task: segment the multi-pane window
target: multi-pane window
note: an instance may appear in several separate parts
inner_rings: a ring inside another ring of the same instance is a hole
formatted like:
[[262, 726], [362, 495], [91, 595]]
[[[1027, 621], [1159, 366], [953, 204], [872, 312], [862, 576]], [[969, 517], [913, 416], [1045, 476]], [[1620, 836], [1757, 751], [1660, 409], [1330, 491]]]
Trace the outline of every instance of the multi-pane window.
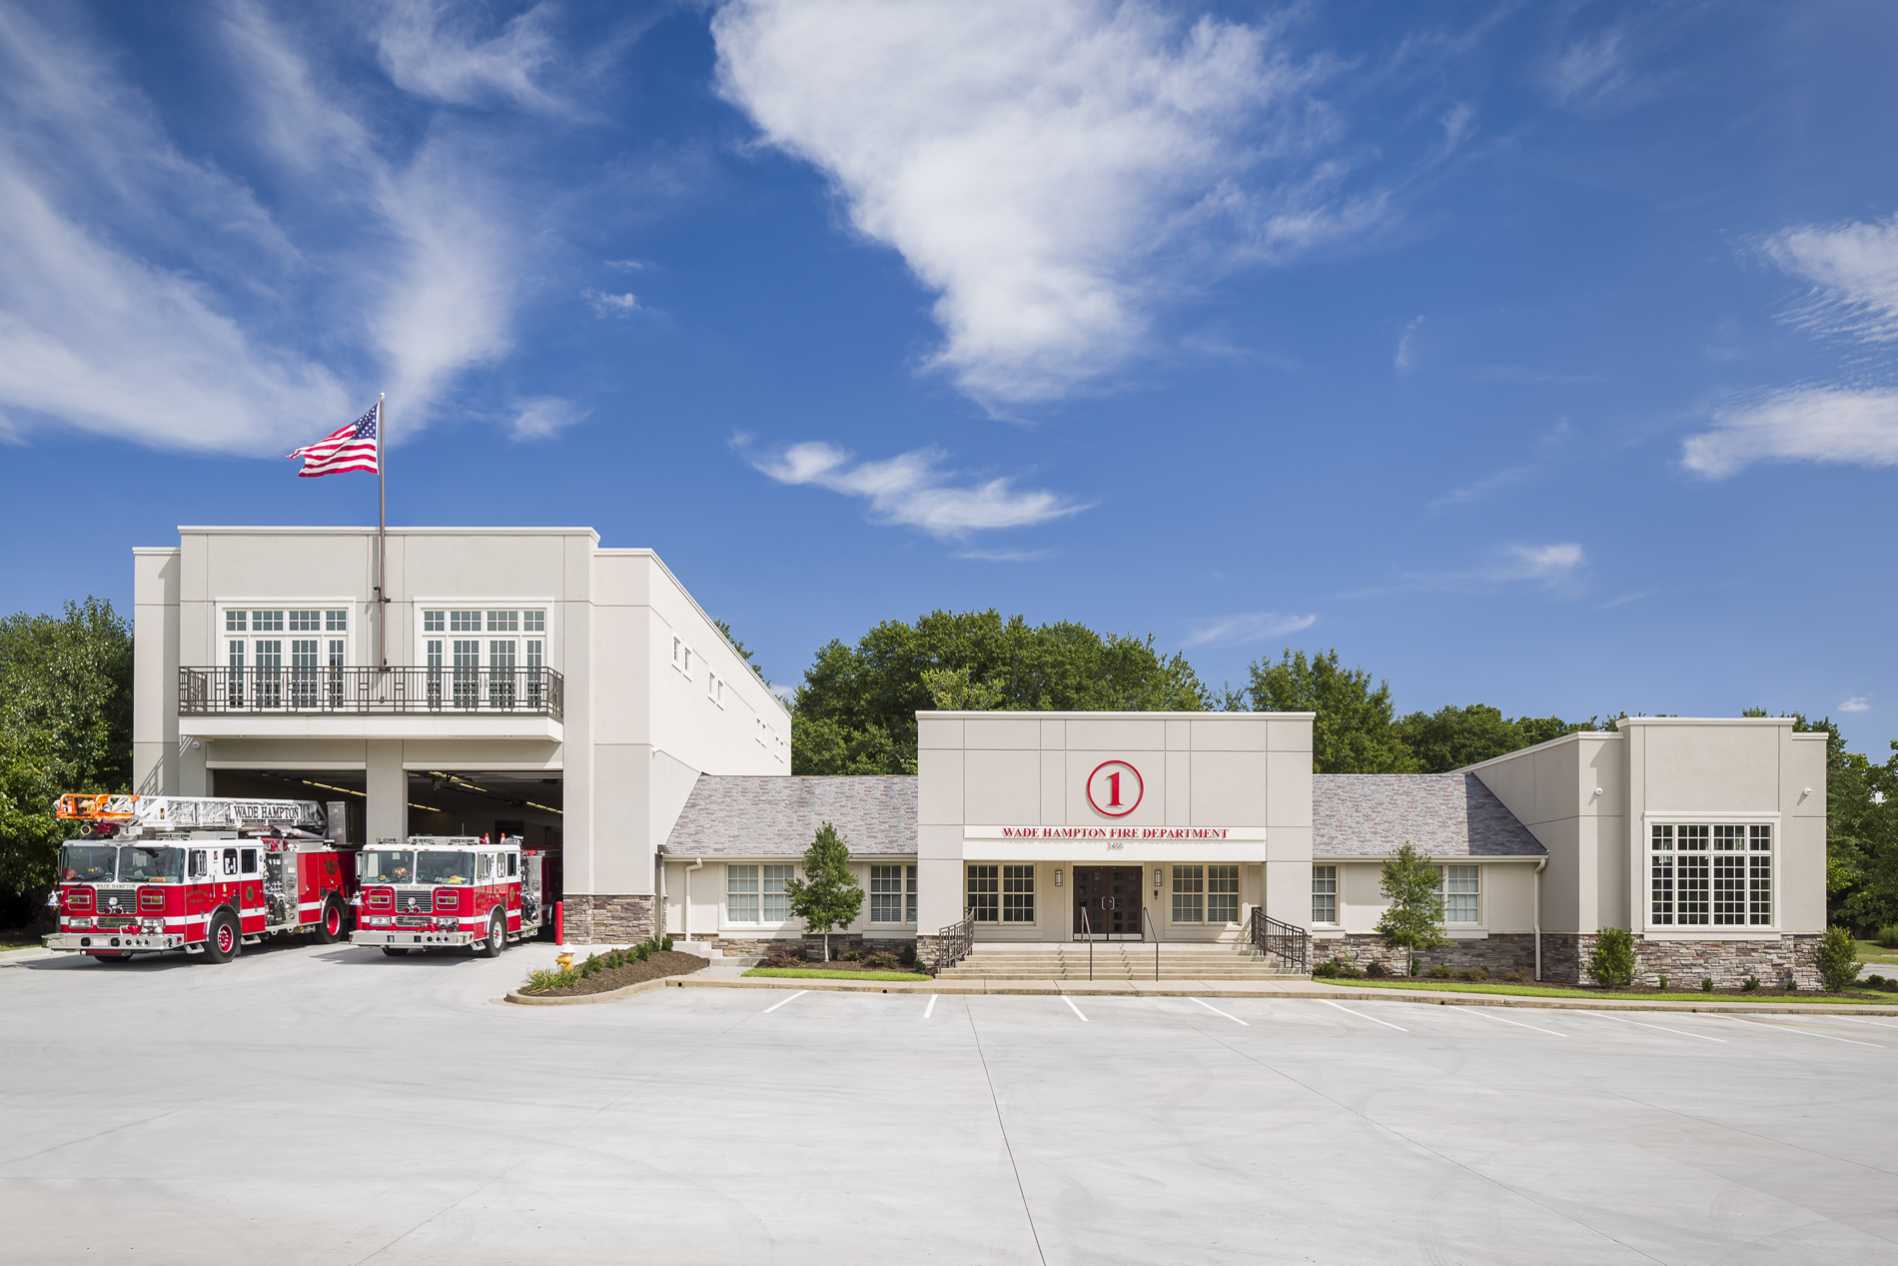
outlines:
[[1312, 920], [1313, 924], [1332, 925], [1338, 924], [1338, 868], [1334, 865], [1317, 865], [1313, 867], [1312, 890]]
[[966, 907], [975, 922], [993, 923], [999, 921], [1000, 907], [1000, 867], [995, 864], [969, 864], [966, 870]]
[[1474, 865], [1449, 865], [1441, 869], [1441, 891], [1446, 925], [1474, 925], [1480, 923], [1480, 868]]
[[1002, 866], [1002, 922], [1033, 923], [1035, 919], [1035, 867], [1031, 864], [1014, 864]]
[[917, 867], [913, 865], [871, 865], [870, 870], [870, 921], [874, 923], [912, 923], [916, 920], [917, 900]]
[[223, 609], [223, 628], [226, 706], [305, 709], [340, 706], [343, 688], [341, 670], [348, 661], [348, 608], [299, 607], [233, 608]]
[[1205, 867], [1198, 865], [1174, 865], [1172, 869], [1172, 892], [1171, 899], [1172, 923], [1199, 923], [1205, 920]]
[[421, 647], [429, 705], [436, 708], [449, 707], [459, 711], [510, 711], [524, 705], [535, 710], [545, 705], [545, 690], [540, 670], [547, 666], [546, 609], [540, 608], [425, 608], [421, 613]]
[[1662, 927], [1767, 927], [1773, 924], [1772, 889], [1772, 825], [1760, 823], [1658, 823], [1651, 825], [1649, 863], [1650, 925]]
[[791, 864], [732, 864], [727, 866], [727, 920], [736, 923], [781, 923], [791, 919], [787, 885], [796, 870]]
[[1210, 923], [1234, 923], [1238, 921], [1239, 892], [1239, 867], [1235, 864], [1219, 864], [1207, 866], [1206, 920]]

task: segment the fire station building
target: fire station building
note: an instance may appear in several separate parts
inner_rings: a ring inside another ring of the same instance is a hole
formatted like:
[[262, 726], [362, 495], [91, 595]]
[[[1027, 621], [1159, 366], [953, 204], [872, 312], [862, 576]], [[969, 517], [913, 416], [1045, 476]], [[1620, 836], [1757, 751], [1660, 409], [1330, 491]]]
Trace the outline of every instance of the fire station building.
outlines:
[[651, 550], [603, 548], [590, 529], [391, 529], [384, 630], [376, 630], [372, 530], [182, 527], [177, 547], [137, 551], [135, 761], [154, 789], [183, 794], [289, 794], [345, 801], [349, 833], [369, 841], [415, 833], [512, 832], [555, 852], [570, 941], [623, 943], [656, 929], [740, 954], [804, 937], [784, 888], [818, 827], [829, 821], [845, 839], [866, 901], [846, 937], [930, 951], [942, 938], [972, 937], [977, 953], [1117, 941], [1291, 962], [1391, 960], [1376, 928], [1382, 861], [1407, 842], [1437, 863], [1449, 944], [1426, 961], [1573, 981], [1600, 929], [1625, 926], [1636, 934], [1644, 976], [1733, 986], [1749, 976], [1810, 986], [1825, 913], [1825, 735], [1794, 733], [1790, 719], [1626, 718], [1609, 733], [1579, 733], [1444, 775], [1315, 775], [1311, 713], [919, 713], [915, 776], [793, 777], [787, 711]]

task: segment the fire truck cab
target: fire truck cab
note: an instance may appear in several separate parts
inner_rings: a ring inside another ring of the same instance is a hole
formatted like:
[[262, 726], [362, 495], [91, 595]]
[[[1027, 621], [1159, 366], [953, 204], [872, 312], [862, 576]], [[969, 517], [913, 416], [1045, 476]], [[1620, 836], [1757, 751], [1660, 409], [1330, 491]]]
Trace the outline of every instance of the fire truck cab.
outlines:
[[518, 836], [504, 836], [493, 842], [484, 836], [413, 836], [402, 842], [392, 840], [364, 849], [360, 857], [360, 886], [352, 945], [377, 945], [389, 956], [434, 948], [465, 947], [489, 957], [499, 956], [508, 943], [538, 937], [547, 914], [543, 883], [545, 853], [524, 849]]
[[123, 962], [136, 954], [180, 950], [222, 963], [268, 936], [308, 933], [324, 943], [338, 943], [345, 934], [353, 869], [351, 855], [303, 828], [321, 825], [321, 809], [312, 802], [188, 801], [157, 797], [109, 817], [66, 810], [60, 817], [79, 820], [91, 836], [66, 842], [59, 853], [58, 930], [44, 939], [48, 949], [82, 953], [104, 962]]

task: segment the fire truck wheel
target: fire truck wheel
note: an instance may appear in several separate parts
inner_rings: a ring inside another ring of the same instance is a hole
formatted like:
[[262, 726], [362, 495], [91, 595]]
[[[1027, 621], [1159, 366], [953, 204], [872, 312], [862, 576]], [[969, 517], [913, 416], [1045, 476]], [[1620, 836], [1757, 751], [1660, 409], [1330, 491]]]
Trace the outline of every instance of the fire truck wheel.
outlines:
[[324, 905], [317, 929], [318, 941], [323, 944], [333, 944], [345, 939], [345, 922], [342, 903], [332, 897]]
[[228, 962], [239, 953], [241, 946], [241, 937], [236, 919], [228, 909], [218, 910], [211, 920], [204, 951], [208, 961], [216, 963]]
[[500, 956], [506, 946], [506, 925], [504, 916], [498, 911], [491, 916], [486, 944], [481, 953], [486, 957], [492, 958]]

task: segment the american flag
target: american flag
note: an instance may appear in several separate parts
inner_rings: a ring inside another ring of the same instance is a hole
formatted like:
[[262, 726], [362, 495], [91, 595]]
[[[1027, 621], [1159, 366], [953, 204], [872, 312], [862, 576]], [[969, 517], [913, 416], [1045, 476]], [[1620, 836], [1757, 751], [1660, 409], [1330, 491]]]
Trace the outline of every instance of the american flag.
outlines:
[[306, 478], [355, 471], [379, 474], [378, 408], [373, 408], [355, 421], [342, 427], [315, 443], [298, 448], [287, 456], [292, 459], [302, 459], [304, 463], [298, 475]]

